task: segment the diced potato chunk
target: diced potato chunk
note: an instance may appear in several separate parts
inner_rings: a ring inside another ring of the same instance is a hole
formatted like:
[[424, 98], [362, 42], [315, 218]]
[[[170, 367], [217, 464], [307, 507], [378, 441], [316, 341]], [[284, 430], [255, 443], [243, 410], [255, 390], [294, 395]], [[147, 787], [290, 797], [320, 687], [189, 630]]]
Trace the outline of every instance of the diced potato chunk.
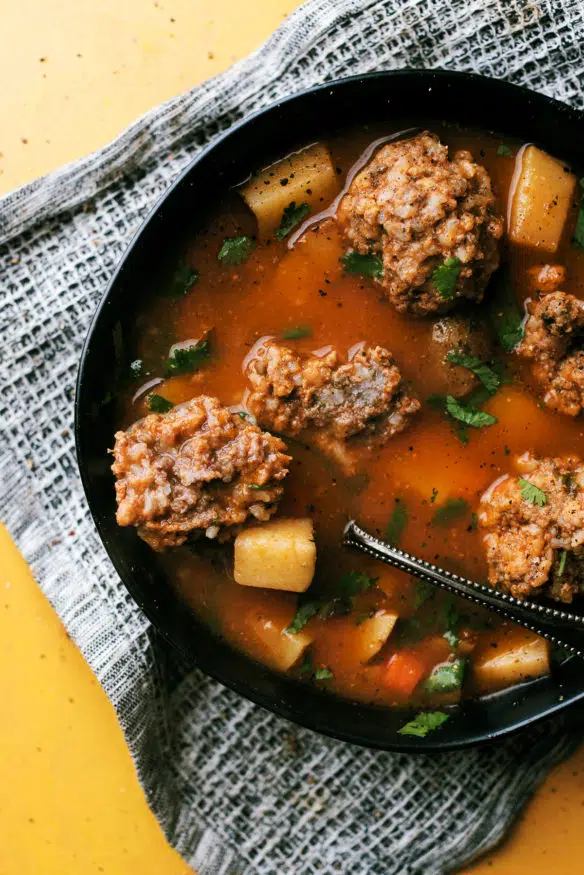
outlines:
[[248, 651], [259, 660], [275, 670], [287, 671], [300, 659], [313, 640], [313, 636], [304, 630], [296, 634], [290, 634], [285, 631], [289, 621], [282, 621], [281, 612], [266, 610], [251, 610], [246, 616], [244, 625], [248, 634]]
[[398, 619], [398, 613], [382, 610], [378, 610], [374, 615], [364, 620], [357, 626], [355, 631], [354, 654], [359, 662], [366, 663], [376, 656], [388, 639]]
[[323, 209], [334, 197], [338, 190], [338, 178], [332, 163], [329, 149], [323, 144], [318, 143], [287, 157], [254, 175], [241, 189], [242, 196], [257, 218], [259, 235], [262, 239], [271, 236], [280, 225], [284, 210], [293, 202], [298, 206], [308, 203], [313, 213]]
[[518, 244], [552, 253], [557, 250], [562, 234], [576, 183], [576, 177], [566, 169], [564, 164], [534, 146], [528, 146], [518, 159], [521, 163], [510, 209], [509, 236], [512, 241]]
[[238, 535], [235, 541], [235, 561], [234, 576], [237, 583], [246, 586], [258, 587], [296, 592], [303, 592], [308, 589], [314, 574], [316, 558], [316, 547], [314, 541], [312, 520], [306, 519], [276, 519], [245, 530]]
[[549, 674], [550, 670], [549, 644], [546, 640], [526, 632], [516, 639], [508, 647], [502, 641], [497, 648], [487, 648], [475, 657], [473, 667], [473, 674], [477, 687], [483, 692], [489, 692], [505, 688], [511, 685]]

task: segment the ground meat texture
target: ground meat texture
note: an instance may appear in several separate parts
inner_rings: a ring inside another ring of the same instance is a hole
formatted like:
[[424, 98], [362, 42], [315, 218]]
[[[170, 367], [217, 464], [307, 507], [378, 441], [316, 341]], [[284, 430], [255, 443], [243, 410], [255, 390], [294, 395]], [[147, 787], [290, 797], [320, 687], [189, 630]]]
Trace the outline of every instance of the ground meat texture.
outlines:
[[[531, 598], [545, 595], [562, 602], [571, 602], [575, 595], [584, 591], [584, 467], [580, 459], [573, 457], [538, 459], [527, 453], [516, 462], [518, 474], [500, 478], [482, 497], [478, 519], [483, 532], [490, 584], [519, 598]], [[525, 484], [520, 482], [520, 477], [542, 490], [545, 496], [545, 503], [541, 508], [524, 496]]]
[[120, 526], [136, 526], [139, 534], [154, 550], [180, 545], [190, 536], [205, 534], [210, 538], [224, 539], [235, 534], [240, 526], [248, 520], [267, 520], [273, 515], [283, 491], [281, 482], [288, 472], [287, 465], [290, 460], [283, 442], [225, 408], [214, 397], [200, 396], [163, 414], [151, 414], [115, 436], [113, 471], [116, 477], [117, 521]]
[[389, 352], [381, 347], [360, 347], [348, 362], [341, 363], [338, 353], [332, 348], [322, 356], [298, 353], [275, 342], [268, 342], [258, 350], [247, 366], [247, 376], [252, 388], [246, 403], [260, 426], [291, 437], [301, 435], [339, 462], [347, 474], [354, 473], [358, 450], [382, 444], [406, 427], [409, 417], [419, 410], [420, 402], [405, 388], [400, 371]]
[[532, 360], [532, 374], [543, 391], [543, 400], [546, 405], [559, 412], [572, 416], [578, 415], [584, 407], [584, 302], [560, 290], [546, 295], [538, 301], [531, 303], [523, 340], [517, 349], [517, 355]]
[[[499, 265], [499, 241], [503, 232], [503, 219], [497, 212], [489, 176], [485, 168], [474, 162], [470, 152], [459, 150], [450, 161], [447, 148], [435, 135], [425, 132], [411, 139], [391, 143], [381, 148], [353, 181], [337, 212], [337, 220], [351, 247], [359, 253], [377, 253], [383, 258], [383, 276], [380, 280], [390, 301], [399, 311], [419, 314], [442, 313], [451, 309], [459, 297], [481, 301], [490, 276]], [[460, 271], [452, 297], [444, 298], [433, 283], [433, 272], [448, 259], [460, 260]]]

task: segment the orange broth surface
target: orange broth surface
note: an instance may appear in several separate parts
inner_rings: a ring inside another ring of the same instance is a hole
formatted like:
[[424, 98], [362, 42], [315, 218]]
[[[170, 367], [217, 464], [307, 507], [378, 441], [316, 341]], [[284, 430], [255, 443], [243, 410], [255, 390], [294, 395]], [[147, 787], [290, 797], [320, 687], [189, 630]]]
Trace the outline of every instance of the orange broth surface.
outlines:
[[[344, 524], [350, 517], [382, 536], [398, 500], [408, 513], [400, 547], [480, 581], [486, 580], [486, 565], [474, 515], [483, 492], [496, 478], [512, 470], [512, 458], [529, 450], [545, 455], [578, 454], [583, 432], [581, 423], [542, 408], [524, 371], [495, 345], [495, 356], [505, 364], [510, 380], [481, 407], [499, 419], [494, 426], [471, 430], [469, 443], [464, 447], [450, 421], [425, 403], [404, 432], [392, 438], [385, 447], [362, 456], [359, 475], [348, 480], [333, 464], [298, 441], [287, 441], [292, 461], [277, 515], [313, 518], [318, 564], [310, 595], [351, 570], [365, 572], [377, 579], [374, 587], [357, 598], [351, 615], [312, 620], [306, 628], [314, 637], [310, 650], [313, 669], [328, 668], [333, 677], [309, 681], [345, 697], [385, 705], [403, 705], [408, 698], [385, 684], [388, 659], [405, 647], [429, 668], [448, 659], [453, 650], [444, 635], [447, 613], [456, 611], [461, 653], [469, 658], [463, 693], [481, 692], [473, 678], [472, 662], [491, 648], [503, 649], [534, 635], [473, 609], [437, 594], [423, 601], [417, 583], [400, 573], [339, 546]], [[163, 363], [173, 342], [200, 338], [212, 330], [212, 356], [196, 373], [166, 379], [152, 390], [177, 404], [202, 393], [216, 396], [225, 406], [241, 405], [247, 385], [241, 365], [254, 344], [265, 335], [280, 337], [292, 327], [310, 327], [311, 337], [283, 341], [292, 348], [310, 351], [332, 344], [343, 354], [361, 340], [391, 350], [404, 376], [423, 402], [437, 389], [426, 354], [434, 320], [398, 315], [372, 280], [346, 274], [340, 259], [346, 249], [332, 218], [313, 225], [291, 249], [286, 240], [258, 242], [250, 258], [240, 266], [224, 266], [216, 257], [225, 237], [256, 234], [255, 218], [234, 190], [209, 215], [206, 226], [188, 241], [181, 260], [200, 271], [199, 279], [185, 295], [174, 299], [153, 287], [152, 304], [138, 316], [134, 349], [150, 376], [133, 381], [124, 400], [123, 426], [147, 414], [146, 392], [132, 401], [141, 384], [164, 373]], [[238, 586], [233, 579], [233, 547], [198, 543], [156, 556], [191, 607], [235, 646], [261, 662], [272, 665], [271, 649], [255, 634], [258, 622], [284, 629], [295, 615], [296, 594]], [[503, 252], [520, 303], [528, 296], [527, 267], [547, 260], [566, 265], [569, 277], [562, 290], [584, 298], [584, 257], [569, 244], [577, 210], [574, 204], [558, 254], [543, 256], [505, 244]], [[430, 126], [452, 150], [466, 148], [488, 169], [500, 209], [506, 217], [507, 197], [515, 158], [497, 154], [501, 139], [437, 125]], [[359, 621], [380, 608], [396, 612], [400, 618], [385, 647], [370, 663], [359, 661]], [[370, 128], [327, 140], [338, 174], [339, 192], [349, 170], [369, 143], [392, 129]], [[465, 499], [467, 506], [460, 516], [443, 526], [432, 521], [435, 514], [450, 499]], [[425, 694], [420, 684], [412, 699], [419, 704], [448, 704], [459, 699], [460, 693]], [[520, 145], [506, 140], [515, 155]], [[299, 665], [291, 673], [301, 676]]]

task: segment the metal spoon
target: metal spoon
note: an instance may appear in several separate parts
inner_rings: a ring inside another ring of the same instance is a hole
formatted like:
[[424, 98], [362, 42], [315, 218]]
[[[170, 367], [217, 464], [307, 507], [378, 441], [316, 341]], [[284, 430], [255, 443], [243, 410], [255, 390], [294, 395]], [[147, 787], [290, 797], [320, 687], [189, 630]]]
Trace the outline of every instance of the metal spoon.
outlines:
[[343, 545], [357, 549], [408, 574], [453, 593], [497, 613], [560, 646], [575, 655], [584, 658], [584, 617], [537, 602], [522, 600], [438, 567], [374, 537], [351, 519], [343, 531]]

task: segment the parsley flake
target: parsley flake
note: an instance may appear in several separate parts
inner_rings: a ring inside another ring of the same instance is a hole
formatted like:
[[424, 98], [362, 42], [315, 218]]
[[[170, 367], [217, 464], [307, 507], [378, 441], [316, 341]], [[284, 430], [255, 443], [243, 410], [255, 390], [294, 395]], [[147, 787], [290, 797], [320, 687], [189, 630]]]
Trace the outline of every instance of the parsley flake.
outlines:
[[464, 404], [453, 396], [447, 395], [445, 401], [445, 407], [450, 416], [468, 426], [479, 428], [496, 424], [498, 421], [496, 417], [469, 404]]
[[150, 410], [154, 413], [166, 413], [174, 407], [174, 403], [158, 394], [150, 394], [146, 396], [146, 401]]
[[387, 542], [397, 547], [408, 521], [409, 516], [407, 508], [401, 499], [397, 499], [391, 516], [384, 532], [384, 536]]
[[547, 497], [545, 492], [529, 481], [521, 477], [518, 480], [523, 499], [541, 508], [547, 504]]
[[472, 372], [480, 381], [490, 395], [494, 395], [500, 387], [502, 382], [501, 376], [492, 368], [476, 357], [467, 355], [457, 350], [451, 350], [447, 355], [447, 361], [452, 364], [463, 367]]
[[424, 737], [431, 731], [435, 730], [448, 720], [450, 715], [440, 711], [432, 712], [421, 712], [413, 719], [398, 730], [398, 734], [420, 737]]
[[306, 652], [303, 658], [300, 668], [300, 672], [301, 676], [306, 675], [312, 676], [314, 668], [312, 658], [310, 652]]
[[173, 275], [167, 291], [167, 294], [173, 297], [179, 297], [185, 295], [190, 289], [200, 278], [200, 272], [189, 264], [185, 264], [177, 269]]
[[383, 264], [380, 256], [373, 254], [361, 254], [354, 251], [350, 251], [341, 258], [345, 272], [353, 275], [368, 276], [375, 279], [381, 279], [383, 275]]
[[510, 147], [504, 144], [500, 144], [497, 149], [497, 155], [504, 157], [512, 157], [513, 153]]
[[[489, 296], [488, 313], [490, 322], [498, 338], [501, 347], [507, 352], [511, 352], [521, 342], [524, 332], [524, 316], [518, 305], [508, 269], [504, 269], [498, 271]], [[583, 225], [583, 243], [584, 241], [584, 223]]]
[[562, 576], [564, 572], [567, 558], [567, 550], [561, 550], [560, 558], [557, 573], [558, 576]]
[[193, 343], [182, 346], [175, 346], [167, 362], [167, 371], [169, 375], [178, 375], [192, 372], [198, 370], [202, 365], [210, 356], [210, 344], [208, 340], [205, 340]]
[[223, 263], [229, 265], [239, 265], [247, 260], [255, 248], [255, 242], [250, 236], [238, 236], [231, 238], [226, 238], [223, 242], [217, 257]]
[[417, 609], [425, 602], [434, 596], [435, 590], [433, 585], [423, 580], [415, 580], [415, 607]]
[[285, 340], [298, 339], [312, 336], [312, 329], [309, 325], [299, 326], [291, 327], [282, 332], [281, 338]]
[[376, 580], [364, 572], [350, 571], [338, 580], [335, 587], [335, 594], [332, 598], [306, 601], [298, 605], [295, 616], [290, 624], [284, 631], [290, 634], [298, 634], [314, 616], [318, 616], [323, 619], [341, 614], [347, 614], [352, 610], [355, 597], [371, 588]]
[[324, 667], [316, 670], [314, 676], [315, 680], [328, 680], [334, 677], [333, 673], [328, 667]]
[[432, 671], [424, 684], [424, 688], [427, 692], [434, 693], [444, 693], [453, 692], [459, 689], [462, 685], [465, 667], [465, 661], [461, 659], [455, 659], [449, 662], [437, 665]]
[[456, 256], [445, 259], [445, 261], [435, 269], [432, 275], [432, 281], [441, 298], [445, 300], [450, 300], [453, 298], [461, 268], [461, 260]]
[[279, 228], [274, 232], [277, 239], [282, 240], [310, 213], [311, 209], [309, 203], [304, 203], [297, 206], [293, 200], [283, 211], [281, 222]]

